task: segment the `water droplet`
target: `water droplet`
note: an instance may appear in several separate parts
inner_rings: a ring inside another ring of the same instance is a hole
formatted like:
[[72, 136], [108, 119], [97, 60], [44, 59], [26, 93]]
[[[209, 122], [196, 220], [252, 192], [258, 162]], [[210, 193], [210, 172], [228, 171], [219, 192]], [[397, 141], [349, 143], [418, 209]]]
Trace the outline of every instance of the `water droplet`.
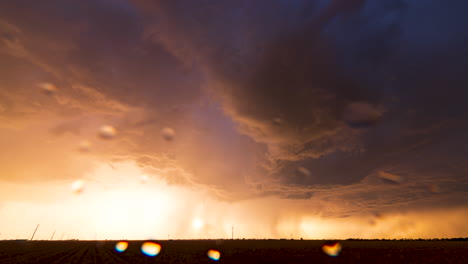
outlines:
[[311, 175], [311, 172], [306, 168], [302, 167], [298, 167], [297, 169], [297, 173], [298, 172], [302, 175], [308, 177], [312, 176]]
[[153, 257], [159, 254], [161, 247], [160, 245], [154, 242], [144, 242], [141, 247], [141, 252], [147, 256]]
[[339, 255], [342, 249], [342, 247], [340, 243], [339, 242], [336, 242], [332, 243], [328, 243], [323, 245], [322, 248], [323, 252], [330, 256], [335, 257]]
[[140, 178], [140, 182], [144, 184], [148, 182], [149, 181], [149, 177], [146, 175], [142, 175]]
[[84, 190], [84, 182], [81, 180], [77, 180], [72, 183], [71, 188], [73, 193], [78, 194], [82, 193]]
[[172, 141], [174, 139], [175, 135], [175, 131], [171, 128], [166, 127], [161, 130], [161, 134], [164, 140], [165, 139], [167, 141]]
[[429, 192], [433, 194], [435, 194], [440, 193], [440, 189], [439, 185], [435, 184], [429, 184], [427, 187]]
[[274, 118], [273, 121], [274, 124], [279, 126], [283, 125], [284, 122], [283, 119], [279, 118]]
[[345, 110], [344, 117], [345, 122], [350, 126], [355, 128], [368, 127], [376, 124], [381, 118], [383, 114], [381, 107], [375, 106], [366, 102], [352, 102], [347, 106]]
[[108, 125], [104, 125], [100, 127], [99, 132], [99, 137], [103, 139], [111, 139], [115, 137], [117, 133], [116, 129], [112, 126]]
[[125, 252], [128, 247], [128, 242], [124, 241], [119, 241], [121, 242], [116, 243], [115, 248], [116, 251], [120, 253]]
[[89, 152], [92, 144], [88, 140], [84, 140], [80, 142], [78, 149], [81, 152]]
[[56, 93], [57, 89], [55, 85], [51, 83], [41, 83], [37, 85], [41, 88], [41, 89], [44, 94], [48, 95], [52, 95]]
[[209, 250], [208, 250], [207, 254], [208, 258], [212, 259], [210, 260], [218, 261], [220, 259], [221, 255], [221, 253], [217, 250], [211, 249]]
[[380, 179], [386, 183], [395, 184], [401, 184], [404, 180], [405, 179], [401, 176], [394, 174], [381, 171], [379, 171], [378, 174]]

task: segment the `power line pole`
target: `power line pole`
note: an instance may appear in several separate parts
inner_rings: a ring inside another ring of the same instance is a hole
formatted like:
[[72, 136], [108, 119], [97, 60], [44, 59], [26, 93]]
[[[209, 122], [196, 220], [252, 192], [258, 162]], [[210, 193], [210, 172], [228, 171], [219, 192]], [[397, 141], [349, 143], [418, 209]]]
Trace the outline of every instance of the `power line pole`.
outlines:
[[233, 238], [234, 234], [233, 236], [234, 231], [233, 224], [232, 226], [232, 241], [233, 239]]
[[30, 240], [33, 240], [35, 234], [39, 226], [39, 224], [38, 224]]
[[55, 234], [56, 230], [55, 229], [52, 235], [50, 240], [52, 240]]

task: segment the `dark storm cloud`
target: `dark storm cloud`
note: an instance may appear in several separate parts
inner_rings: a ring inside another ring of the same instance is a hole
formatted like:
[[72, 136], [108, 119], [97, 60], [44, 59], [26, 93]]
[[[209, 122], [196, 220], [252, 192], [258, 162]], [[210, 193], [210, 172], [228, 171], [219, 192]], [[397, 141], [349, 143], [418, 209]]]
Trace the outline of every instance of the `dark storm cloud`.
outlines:
[[[291, 186], [313, 186], [317, 184], [354, 184], [389, 167], [412, 170], [410, 179], [435, 174], [423, 168], [426, 162], [430, 162], [441, 171], [447, 172], [447, 178], [464, 179], [464, 171], [460, 169], [449, 172], [445, 168], [458, 158], [467, 158], [448, 139], [454, 130], [467, 131], [462, 125], [468, 112], [463, 101], [467, 94], [463, 88], [467, 83], [467, 34], [463, 30], [468, 20], [461, 13], [466, 4], [462, 1], [447, 2], [371, 1], [324, 1], [308, 2], [296, 1], [287, 3], [279, 1], [240, 1], [234, 2], [206, 1], [201, 4], [184, 1], [158, 3], [138, 0], [158, 15], [158, 24], [153, 27], [155, 42], [165, 44], [178, 56], [191, 63], [199, 63], [207, 73], [207, 87], [221, 98], [225, 112], [239, 124], [240, 131], [267, 145], [269, 150], [269, 163], [265, 165], [269, 172], [269, 177]], [[312, 176], [297, 175], [297, 167], [307, 168]], [[468, 143], [458, 134], [453, 140], [464, 146]], [[267, 190], [267, 184], [261, 188]]]
[[49, 81], [54, 83], [69, 94], [79, 97], [79, 92], [70, 87], [78, 84], [88, 86], [117, 100], [140, 106], [165, 105], [168, 110], [175, 103], [180, 104], [187, 103], [198, 96], [198, 87], [192, 83], [197, 77], [162, 47], [150, 43], [143, 38], [143, 24], [136, 9], [126, 1], [103, 1], [49, 1], [42, 3], [30, 1], [1, 2], [1, 16], [3, 24], [2, 33], [4, 51], [22, 58], [45, 70], [48, 74], [38, 74], [33, 78], [39, 82]]
[[[380, 171], [404, 176], [409, 183], [437, 182], [433, 175], [443, 175], [444, 179], [461, 180], [460, 186], [446, 185], [458, 195], [466, 193], [466, 168], [458, 164], [467, 158], [465, 133], [468, 129], [463, 123], [467, 118], [466, 96], [468, 51], [466, 27], [468, 20], [463, 13], [466, 2], [414, 1], [393, 0], [375, 1], [356, 0], [312, 1], [217, 1], [213, 0], [195, 1], [182, 0], [166, 1], [102, 1], [50, 1], [43, 5], [35, 1], [13, 1], [0, 3], [0, 25], [5, 87], [13, 94], [15, 82], [26, 88], [21, 70], [28, 72], [29, 82], [51, 81], [80, 102], [101, 100], [109, 109], [137, 106], [149, 111], [136, 120], [130, 114], [119, 124], [138, 130], [132, 139], [138, 147], [132, 155], [144, 165], [158, 168], [160, 158], [153, 155], [156, 149], [173, 155], [204, 183], [237, 190], [252, 184], [253, 193], [293, 199], [311, 199], [325, 186], [354, 186], [349, 197], [370, 187], [358, 185], [370, 179], [377, 179]], [[171, 146], [156, 136], [165, 125], [176, 129], [177, 136]], [[198, 99], [207, 95], [218, 100], [229, 121], [214, 104], [207, 107], [194, 106]], [[7, 109], [15, 101], [9, 97], [0, 101]], [[172, 175], [168, 175], [171, 182], [192, 181]], [[58, 133], [68, 131], [68, 124], [52, 130]], [[362, 200], [370, 201], [374, 198], [363, 195]], [[404, 189], [410, 201], [411, 189]]]
[[[304, 14], [304, 4], [287, 5], [279, 1], [269, 1], [270, 5], [265, 9], [265, 4], [241, 2], [234, 5], [226, 2], [198, 5], [189, 13], [182, 2], [159, 4], [157, 8], [161, 13], [163, 27], [170, 27], [171, 35], [156, 38], [168, 43], [176, 53], [192, 49], [193, 58], [207, 68], [211, 78], [208, 86], [223, 99], [225, 111], [240, 124], [240, 129], [260, 142], [267, 143], [271, 148], [274, 156], [283, 159], [295, 159], [298, 152], [303, 156], [315, 157], [337, 150], [349, 149], [356, 144], [354, 139], [347, 141], [345, 134], [353, 134], [348, 126], [369, 126], [377, 123], [382, 117], [385, 94], [383, 83], [373, 80], [382, 68], [389, 63], [389, 58], [396, 48], [394, 43], [400, 36], [398, 21], [405, 10], [404, 5], [392, 5], [385, 1], [385, 7], [367, 7], [365, 1], [334, 1], [328, 4], [308, 4], [308, 12]], [[340, 35], [355, 33], [343, 45]], [[332, 136], [342, 138], [339, 143], [323, 141]], [[356, 54], [357, 58], [350, 58], [349, 54]], [[351, 59], [355, 64], [351, 66], [347, 64]], [[368, 24], [378, 24], [371, 28]]]

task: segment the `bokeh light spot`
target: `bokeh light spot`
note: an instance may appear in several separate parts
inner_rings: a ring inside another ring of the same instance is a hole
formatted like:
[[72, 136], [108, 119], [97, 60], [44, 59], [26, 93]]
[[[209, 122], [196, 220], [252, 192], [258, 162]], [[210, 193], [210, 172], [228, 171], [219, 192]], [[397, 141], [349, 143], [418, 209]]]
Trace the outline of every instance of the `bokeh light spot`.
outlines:
[[322, 248], [323, 252], [330, 256], [335, 257], [339, 255], [342, 249], [342, 247], [340, 243], [338, 242], [334, 242], [336, 243], [327, 244], [323, 245]]
[[112, 126], [108, 125], [104, 125], [100, 127], [99, 132], [99, 137], [102, 139], [111, 139], [115, 137], [117, 133], [116, 129]]
[[115, 248], [116, 251], [120, 253], [124, 252], [128, 247], [128, 242], [124, 241], [119, 241], [121, 242], [116, 243]]
[[217, 250], [211, 249], [209, 250], [208, 250], [207, 254], [208, 258], [212, 259], [210, 260], [218, 261], [220, 259], [221, 255], [221, 253]]
[[142, 244], [141, 248], [141, 252], [147, 256], [153, 257], [159, 254], [161, 247], [160, 245], [154, 242], [146, 242]]
[[167, 141], [172, 141], [174, 139], [175, 135], [175, 131], [171, 128], [166, 127], [161, 130], [161, 134], [164, 140], [165, 139]]

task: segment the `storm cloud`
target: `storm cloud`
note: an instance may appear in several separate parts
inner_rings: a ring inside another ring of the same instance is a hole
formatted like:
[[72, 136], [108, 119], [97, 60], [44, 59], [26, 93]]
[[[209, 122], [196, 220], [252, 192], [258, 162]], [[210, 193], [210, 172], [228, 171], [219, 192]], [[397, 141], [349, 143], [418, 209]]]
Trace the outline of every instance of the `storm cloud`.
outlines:
[[[298, 1], [146, 1], [48, 1], [44, 3], [22, 0], [0, 3], [0, 116], [9, 126], [18, 127], [22, 121], [59, 113], [45, 128], [54, 137], [89, 137], [103, 124], [113, 124], [119, 133], [108, 149], [99, 140], [93, 153], [110, 160], [130, 159], [174, 185], [204, 186], [212, 189], [223, 199], [234, 200], [273, 196], [294, 200], [328, 199], [327, 201], [348, 200], [356, 206], [340, 207], [329, 215], [341, 216], [401, 202], [406, 205], [425, 202], [433, 193], [420, 191], [432, 183], [441, 187], [443, 195], [452, 196], [442, 200], [441, 205], [459, 206], [459, 199], [467, 196], [467, 120], [468, 48], [467, 18], [461, 10], [467, 7], [466, 1], [406, 1], [402, 0], [368, 1], [362, 0]], [[31, 95], [31, 88], [45, 81], [58, 86], [55, 95]], [[404, 178], [404, 182], [390, 186], [378, 179], [382, 172]], [[166, 126], [175, 130], [174, 140], [168, 141], [159, 135]], [[387, 188], [400, 188], [393, 195], [377, 195]], [[334, 190], [343, 190], [346, 195], [330, 197]]]

